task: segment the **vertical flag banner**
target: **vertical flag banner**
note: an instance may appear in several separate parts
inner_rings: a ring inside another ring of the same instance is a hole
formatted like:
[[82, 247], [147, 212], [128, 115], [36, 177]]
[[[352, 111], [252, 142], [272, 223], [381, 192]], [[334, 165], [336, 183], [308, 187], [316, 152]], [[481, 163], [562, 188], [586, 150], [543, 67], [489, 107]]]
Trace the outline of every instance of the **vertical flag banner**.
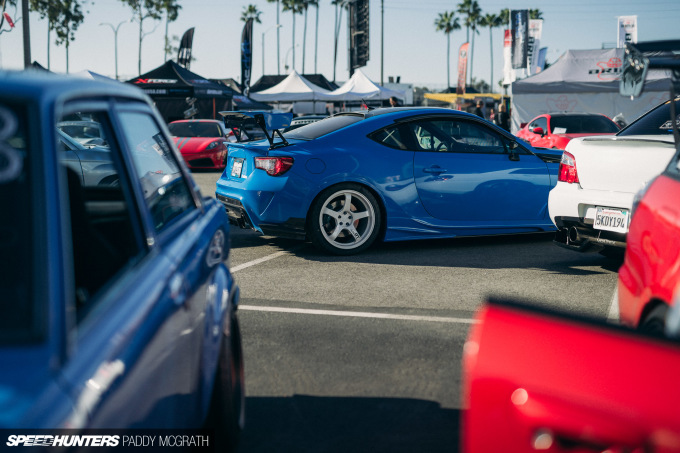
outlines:
[[529, 22], [528, 43], [527, 47], [528, 51], [527, 53], [528, 65], [527, 63], [528, 74], [531, 75], [536, 73], [538, 52], [540, 47], [540, 42], [542, 31], [543, 20], [530, 19]]
[[528, 41], [528, 10], [513, 10], [511, 13], [512, 39], [512, 69], [523, 69], [527, 67]]
[[249, 95], [251, 77], [252, 67], [252, 39], [253, 19], [249, 18], [245, 23], [242, 34], [241, 49], [241, 83], [242, 93], [247, 96]]
[[536, 73], [540, 73], [545, 67], [547, 54], [547, 47], [543, 47], [538, 51], [536, 61], [537, 62], [535, 67]]
[[177, 63], [187, 69], [189, 69], [191, 61], [192, 46], [193, 44], [194, 26], [186, 31], [182, 37], [180, 42], [180, 46], [178, 52]]
[[461, 45], [459, 50], [458, 69], [458, 78], [456, 90], [456, 94], [465, 94], [466, 89], [467, 69], [467, 63], [468, 55], [469, 43], [465, 43]]
[[637, 15], [631, 16], [618, 16], [617, 43], [617, 48], [624, 48], [626, 43], [637, 43]]
[[515, 80], [515, 76], [514, 72], [512, 68], [512, 31], [509, 29], [504, 29], [504, 44], [503, 55], [504, 59], [503, 76], [503, 85], [509, 85]]

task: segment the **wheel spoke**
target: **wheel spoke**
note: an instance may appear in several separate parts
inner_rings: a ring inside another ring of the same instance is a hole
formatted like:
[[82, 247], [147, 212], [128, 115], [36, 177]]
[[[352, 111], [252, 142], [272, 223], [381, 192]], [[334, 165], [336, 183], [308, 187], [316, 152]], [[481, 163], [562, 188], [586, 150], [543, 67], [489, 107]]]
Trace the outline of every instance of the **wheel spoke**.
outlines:
[[337, 222], [335, 230], [333, 232], [328, 238], [334, 241], [342, 231], [343, 230], [343, 226]]
[[360, 241], [362, 236], [359, 233], [355, 228], [353, 224], [346, 228], [350, 233], [356, 242]]
[[355, 221], [358, 220], [369, 217], [369, 215], [370, 215], [368, 211], [363, 211], [361, 212], [353, 212], [353, 218]]
[[351, 205], [352, 195], [349, 193], [345, 193], [344, 205], [344, 209], [348, 211], [351, 210]]
[[328, 207], [327, 207], [323, 209], [322, 213], [331, 217], [335, 218], [337, 215], [337, 211], [335, 211], [332, 209]]

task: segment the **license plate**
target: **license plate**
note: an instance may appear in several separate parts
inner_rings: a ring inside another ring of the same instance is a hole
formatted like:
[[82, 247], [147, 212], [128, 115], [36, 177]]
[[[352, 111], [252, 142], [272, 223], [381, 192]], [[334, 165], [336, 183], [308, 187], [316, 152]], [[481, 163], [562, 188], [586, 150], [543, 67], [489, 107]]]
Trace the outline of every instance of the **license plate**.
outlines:
[[238, 178], [240, 178], [242, 173], [243, 163], [244, 159], [234, 159], [231, 172], [231, 176]]
[[622, 233], [627, 233], [629, 220], [629, 211], [624, 209], [618, 209], [602, 207], [597, 207], [594, 225], [594, 229], [604, 230]]

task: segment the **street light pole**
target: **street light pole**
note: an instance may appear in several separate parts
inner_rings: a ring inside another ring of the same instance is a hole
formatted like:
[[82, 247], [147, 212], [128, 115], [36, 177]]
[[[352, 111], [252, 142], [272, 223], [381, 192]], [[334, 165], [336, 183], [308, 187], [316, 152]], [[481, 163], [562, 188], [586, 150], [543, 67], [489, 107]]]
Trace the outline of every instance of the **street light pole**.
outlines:
[[115, 65], [115, 79], [117, 80], [119, 79], [118, 74], [118, 54], [117, 47], [118, 49], [117, 41], [117, 37], [118, 31], [121, 25], [130, 21], [129, 20], [125, 21], [121, 21], [118, 25], [114, 27], [111, 23], [101, 23], [98, 25], [107, 25], [113, 30], [114, 34], [114, 45]]
[[276, 25], [271, 27], [262, 33], [262, 74], [264, 77], [265, 73], [265, 37], [266, 33], [276, 28], [277, 29], [282, 27], [281, 23]]

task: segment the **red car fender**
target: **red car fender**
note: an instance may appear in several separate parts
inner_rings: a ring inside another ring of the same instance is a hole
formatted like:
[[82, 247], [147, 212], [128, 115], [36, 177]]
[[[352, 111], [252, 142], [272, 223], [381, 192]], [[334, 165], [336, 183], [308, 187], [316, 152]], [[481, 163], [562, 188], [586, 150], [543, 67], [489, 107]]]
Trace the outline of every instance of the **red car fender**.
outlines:
[[461, 438], [463, 451], [467, 453], [549, 451], [553, 452], [618, 451], [680, 451], [680, 419], [677, 415], [680, 399], [677, 377], [680, 372], [680, 347], [666, 340], [654, 340], [616, 326], [591, 323], [516, 306], [495, 304], [484, 306], [476, 316], [480, 323], [473, 327], [464, 348], [463, 367], [463, 392], [466, 409], [463, 414]]

